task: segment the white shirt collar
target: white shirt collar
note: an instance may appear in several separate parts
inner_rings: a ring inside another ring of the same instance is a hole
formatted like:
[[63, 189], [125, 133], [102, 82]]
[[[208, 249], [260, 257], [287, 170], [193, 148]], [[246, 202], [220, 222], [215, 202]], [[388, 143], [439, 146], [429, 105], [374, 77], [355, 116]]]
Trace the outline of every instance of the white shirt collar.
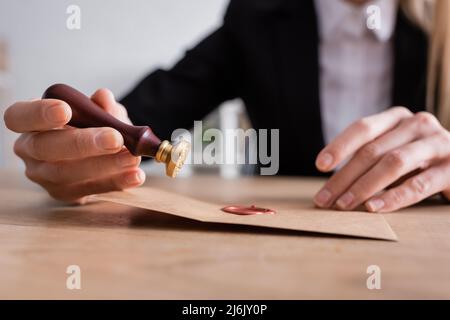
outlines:
[[[319, 19], [319, 30], [321, 39], [326, 40], [336, 36], [340, 33], [344, 33], [356, 37], [361, 37], [370, 33], [374, 34], [379, 41], [387, 41], [391, 39], [395, 28], [398, 5], [398, 0], [372, 0], [365, 4], [359, 6], [350, 3], [344, 0], [316, 0], [316, 7]], [[379, 29], [370, 30], [367, 26], [367, 21], [369, 16], [367, 10], [372, 5], [377, 6], [380, 10], [380, 15], [381, 21]]]

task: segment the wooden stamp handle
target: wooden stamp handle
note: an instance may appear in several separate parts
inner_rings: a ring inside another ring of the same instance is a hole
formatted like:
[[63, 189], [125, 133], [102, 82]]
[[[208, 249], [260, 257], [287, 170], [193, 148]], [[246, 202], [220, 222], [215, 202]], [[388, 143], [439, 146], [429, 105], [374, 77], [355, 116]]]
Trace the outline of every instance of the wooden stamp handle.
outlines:
[[136, 156], [146, 156], [155, 157], [158, 151], [161, 141], [152, 131], [149, 126], [135, 126], [129, 125], [117, 119], [105, 111], [88, 97], [79, 91], [65, 84], [54, 84], [47, 89], [43, 95], [43, 99], [56, 99], [64, 101], [72, 108], [72, 116], [71, 120], [68, 124], [77, 128], [100, 127], [110, 127], [115, 129], [120, 132], [124, 139], [124, 144], [131, 153]]

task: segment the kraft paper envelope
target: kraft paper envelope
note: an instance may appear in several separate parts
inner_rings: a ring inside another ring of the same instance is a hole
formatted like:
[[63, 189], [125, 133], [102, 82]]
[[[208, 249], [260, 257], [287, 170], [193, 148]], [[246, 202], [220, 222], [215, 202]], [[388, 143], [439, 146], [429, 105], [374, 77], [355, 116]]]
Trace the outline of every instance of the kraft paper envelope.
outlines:
[[143, 187], [126, 191], [107, 193], [95, 196], [99, 200], [107, 201], [169, 214], [204, 222], [246, 225], [332, 234], [396, 241], [398, 238], [382, 215], [363, 212], [342, 212], [331, 210], [317, 210], [310, 205], [300, 205], [299, 208], [279, 209], [275, 207], [271, 208], [277, 211], [275, 215], [258, 215], [244, 216], [227, 213], [220, 210], [226, 204], [211, 203], [150, 187]]

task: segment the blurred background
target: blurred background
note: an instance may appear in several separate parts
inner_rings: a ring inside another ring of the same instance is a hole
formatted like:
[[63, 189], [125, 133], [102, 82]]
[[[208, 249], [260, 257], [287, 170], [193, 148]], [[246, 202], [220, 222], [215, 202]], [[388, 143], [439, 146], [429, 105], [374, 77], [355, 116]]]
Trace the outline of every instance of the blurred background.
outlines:
[[[169, 68], [190, 48], [221, 23], [228, 0], [111, 0], [107, 1], [79, 0], [75, 1], [55, 0], [0, 0], [0, 106], [2, 113], [14, 101], [38, 98], [48, 86], [56, 82], [62, 82], [72, 85], [87, 94], [93, 93], [97, 88], [106, 87], [111, 89], [117, 97], [121, 97], [138, 81], [149, 72], [158, 67]], [[240, 126], [245, 119], [240, 101], [233, 101], [225, 104], [216, 112], [208, 117], [205, 127], [229, 127]], [[8, 131], [1, 120], [0, 135], [0, 168], [20, 168], [23, 164], [13, 155], [12, 146], [16, 136]], [[242, 168], [229, 167], [217, 168], [197, 166], [190, 166], [185, 173], [208, 171], [216, 171], [224, 176], [231, 177], [238, 176]], [[77, 5], [81, 10], [81, 29], [71, 30], [67, 28], [66, 21], [69, 15], [66, 11], [70, 5]], [[162, 166], [146, 165], [146, 170], [162, 173]]]

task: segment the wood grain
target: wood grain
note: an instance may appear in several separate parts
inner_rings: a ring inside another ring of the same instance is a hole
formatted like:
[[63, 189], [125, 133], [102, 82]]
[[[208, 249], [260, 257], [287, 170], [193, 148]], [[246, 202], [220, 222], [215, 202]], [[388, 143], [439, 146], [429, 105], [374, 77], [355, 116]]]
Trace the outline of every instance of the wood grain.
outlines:
[[[177, 217], [109, 203], [95, 203], [84, 206], [66, 206], [51, 200], [40, 188], [26, 181], [21, 173], [0, 172], [0, 299], [26, 298], [95, 299], [313, 299], [383, 299], [450, 298], [450, 207], [436, 201], [384, 216], [400, 238], [399, 242], [378, 241], [253, 227], [201, 223]], [[200, 177], [174, 180], [148, 177], [148, 185], [215, 202], [238, 202], [259, 199], [263, 202], [283, 196], [291, 200], [294, 193], [300, 199], [310, 199], [322, 182], [318, 180], [287, 178], [252, 178], [237, 180], [222, 180], [212, 177]], [[82, 290], [66, 290], [66, 267], [72, 264], [80, 265], [82, 272]], [[366, 286], [366, 267], [374, 264], [380, 266], [382, 273], [382, 290], [368, 290]]]

